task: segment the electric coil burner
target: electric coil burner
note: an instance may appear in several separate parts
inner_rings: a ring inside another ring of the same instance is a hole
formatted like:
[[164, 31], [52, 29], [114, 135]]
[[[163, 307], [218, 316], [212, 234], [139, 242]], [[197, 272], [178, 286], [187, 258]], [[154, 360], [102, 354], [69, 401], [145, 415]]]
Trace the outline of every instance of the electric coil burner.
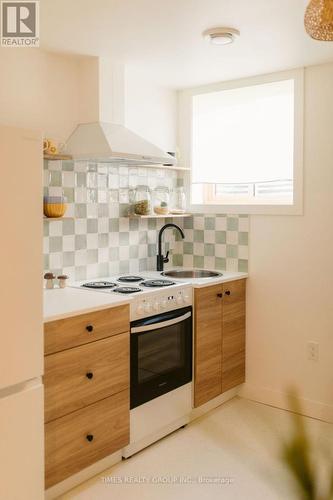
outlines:
[[118, 287], [114, 289], [113, 292], [117, 293], [126, 294], [137, 293], [143, 291], [139, 288], [137, 287]]
[[88, 282], [81, 285], [82, 287], [94, 289], [108, 289], [116, 287], [117, 285], [114, 283], [106, 281], [96, 281], [92, 282]]
[[127, 283], [133, 283], [137, 282], [144, 281], [144, 278], [143, 278], [139, 276], [120, 276], [117, 281]]
[[175, 282], [169, 280], [161, 279], [155, 279], [151, 280], [147, 280], [142, 283], [143, 286], [148, 287], [165, 287], [175, 285]]

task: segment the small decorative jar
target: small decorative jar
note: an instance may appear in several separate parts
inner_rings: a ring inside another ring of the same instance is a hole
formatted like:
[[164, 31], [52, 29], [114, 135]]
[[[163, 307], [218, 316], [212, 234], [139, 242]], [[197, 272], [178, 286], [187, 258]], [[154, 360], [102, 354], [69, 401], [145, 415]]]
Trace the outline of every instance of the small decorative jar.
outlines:
[[49, 272], [47, 273], [45, 273], [44, 278], [46, 281], [46, 289], [53, 289], [54, 287], [54, 281], [56, 277], [53, 273]]
[[182, 187], [177, 187], [173, 189], [172, 194], [171, 209], [171, 213], [174, 214], [182, 214], [186, 212], [186, 196], [185, 192], [184, 187], [180, 186]]
[[59, 277], [58, 275], [59, 284], [59, 288], [65, 288], [66, 286], [66, 280], [70, 277], [66, 275], [60, 275]]
[[134, 198], [134, 213], [137, 215], [149, 215], [151, 212], [151, 199], [150, 190], [148, 186], [146, 185], [140, 185], [136, 187]]
[[159, 186], [154, 189], [153, 202], [153, 207], [155, 214], [160, 215], [166, 215], [169, 213], [170, 197], [169, 189], [168, 188], [163, 186]]

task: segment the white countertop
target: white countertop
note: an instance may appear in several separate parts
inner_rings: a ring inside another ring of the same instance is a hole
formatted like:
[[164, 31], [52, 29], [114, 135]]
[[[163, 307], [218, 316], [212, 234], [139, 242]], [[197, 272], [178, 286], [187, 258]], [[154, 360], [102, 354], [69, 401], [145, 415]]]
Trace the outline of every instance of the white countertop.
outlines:
[[220, 271], [222, 274], [222, 276], [215, 278], [190, 279], [185, 280], [190, 283], [191, 283], [194, 288], [199, 288], [217, 284], [222, 283], [234, 281], [241, 279], [244, 279], [248, 277], [248, 273], [242, 272], [234, 272]]
[[[244, 279], [248, 277], [248, 273], [242, 272], [234, 272], [209, 269], [210, 271], [214, 271], [222, 275], [215, 278], [194, 278], [196, 279], [182, 278], [180, 279], [172, 277], [166, 276], [161, 276], [161, 272], [155, 271], [148, 271], [139, 274], [148, 275], [153, 278], [162, 278], [169, 279], [176, 282], [178, 284], [182, 283], [185, 284], [191, 284], [193, 288], [199, 288], [217, 284], [226, 282], [235, 281], [240, 279]], [[197, 268], [173, 267], [168, 268], [170, 269], [165, 269], [165, 271], [172, 270], [194, 270]]]
[[91, 312], [130, 303], [131, 298], [127, 296], [111, 295], [88, 290], [83, 290], [67, 287], [63, 289], [57, 288], [48, 290], [44, 288], [44, 301], [43, 310], [44, 322], [48, 322]]
[[[86, 289], [82, 290], [78, 288], [67, 287], [63, 289], [56, 288], [51, 290], [44, 289], [44, 322], [48, 322], [95, 311], [130, 303], [134, 296], [127, 296], [113, 294], [103, 293]], [[248, 273], [238, 272], [218, 271], [223, 275], [215, 278], [187, 279], [168, 278], [178, 284], [190, 284], [194, 288], [200, 288], [227, 282], [243, 279], [248, 277]], [[139, 274], [145, 277], [154, 279], [163, 277], [159, 271], [146, 271]], [[186, 268], [172, 267], [172, 269], [181, 269], [186, 270]]]

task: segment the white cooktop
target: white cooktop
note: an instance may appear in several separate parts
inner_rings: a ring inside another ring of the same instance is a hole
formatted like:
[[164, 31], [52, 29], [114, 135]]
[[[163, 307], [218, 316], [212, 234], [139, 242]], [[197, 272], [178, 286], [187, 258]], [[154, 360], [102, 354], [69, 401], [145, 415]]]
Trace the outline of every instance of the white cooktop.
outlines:
[[[132, 297], [138, 295], [149, 294], [156, 292], [164, 291], [171, 288], [176, 288], [189, 284], [189, 282], [184, 280], [176, 280], [162, 276], [160, 272], [150, 271], [144, 271], [144, 272], [121, 274], [109, 276], [69, 283], [69, 287], [78, 288], [84, 290], [92, 290], [96, 292], [100, 292], [110, 294], [114, 296]], [[116, 284], [116, 286], [109, 288], [91, 288], [83, 286], [92, 282], [98, 284], [103, 282]], [[142, 283], [150, 281], [161, 281], [171, 283], [167, 286], [162, 286], [148, 287]], [[140, 292], [124, 294], [117, 292], [118, 288], [140, 289]], [[131, 276], [135, 276], [143, 279], [133, 282], [123, 282], [118, 279]]]

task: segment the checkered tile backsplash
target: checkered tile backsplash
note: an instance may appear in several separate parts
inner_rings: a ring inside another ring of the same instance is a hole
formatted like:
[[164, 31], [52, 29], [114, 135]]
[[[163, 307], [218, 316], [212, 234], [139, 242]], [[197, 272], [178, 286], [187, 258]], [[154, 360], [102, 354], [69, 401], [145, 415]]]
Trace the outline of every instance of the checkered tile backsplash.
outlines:
[[185, 240], [177, 240], [173, 248], [173, 265], [212, 269], [219, 269], [231, 271], [240, 271], [247, 272], [248, 268], [248, 216], [226, 215], [207, 215], [197, 214], [190, 218], [184, 218], [184, 226]]
[[[68, 207], [64, 220], [44, 220], [44, 269], [59, 274], [68, 274], [72, 280], [81, 280], [121, 273], [133, 273], [156, 268], [156, 252], [157, 232], [167, 222], [172, 222], [172, 219], [136, 219], [128, 217], [131, 195], [135, 187], [140, 184], [146, 184], [152, 189], [158, 186], [166, 186], [171, 189], [183, 182], [175, 171], [137, 167], [116, 166], [86, 162], [60, 161], [44, 161], [44, 194], [54, 196], [63, 194], [67, 197]], [[177, 219], [176, 223], [185, 229], [185, 242], [178, 241], [178, 237], [171, 231], [165, 232], [165, 250], [170, 249], [171, 255], [171, 265], [178, 265], [235, 270], [247, 270], [248, 218], [243, 216], [210, 216], [196, 215], [189, 218]]]

